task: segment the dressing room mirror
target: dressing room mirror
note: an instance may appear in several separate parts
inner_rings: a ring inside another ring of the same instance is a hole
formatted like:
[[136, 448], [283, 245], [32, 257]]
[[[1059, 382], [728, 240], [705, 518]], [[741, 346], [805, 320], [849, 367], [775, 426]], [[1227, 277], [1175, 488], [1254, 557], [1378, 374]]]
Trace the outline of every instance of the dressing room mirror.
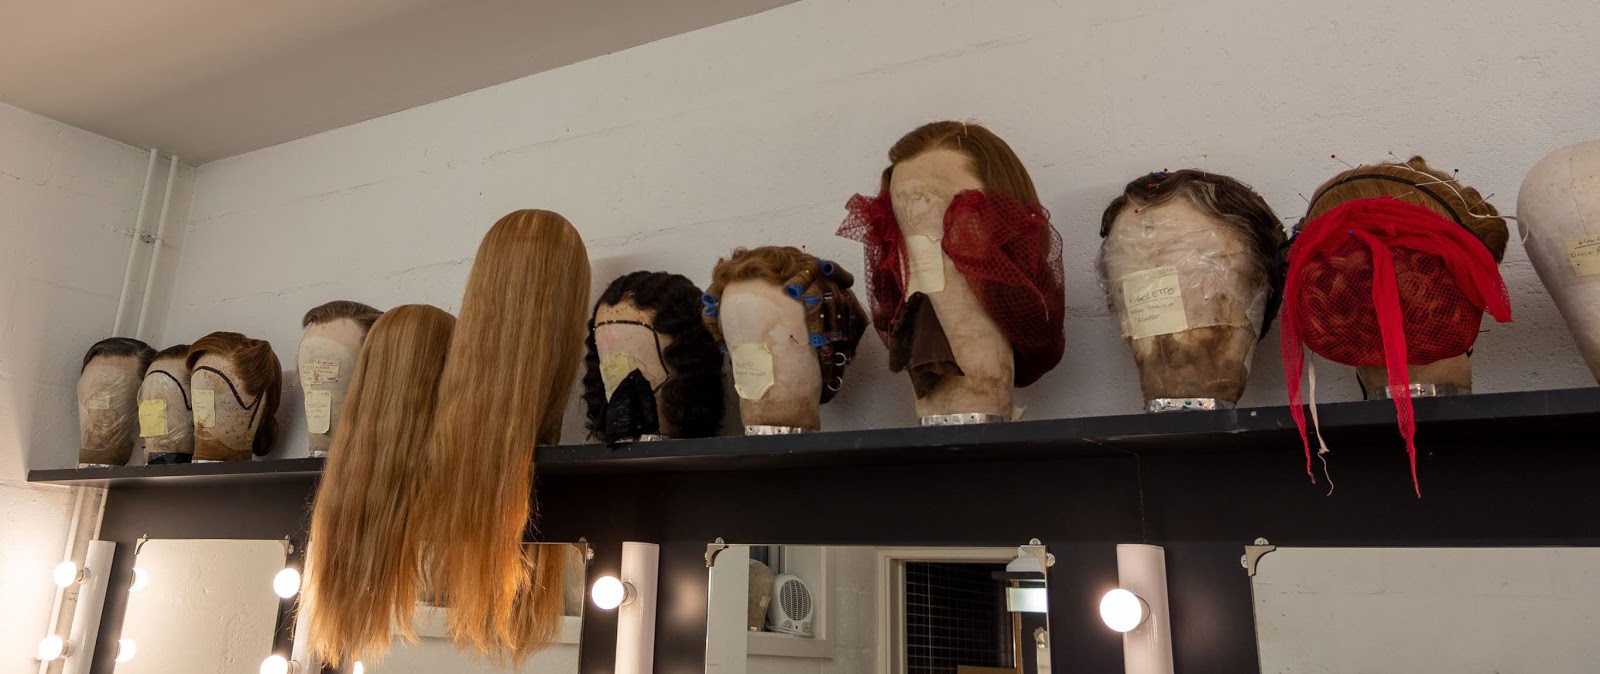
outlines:
[[372, 674], [436, 674], [444, 672], [455, 674], [499, 674], [503, 673], [574, 674], [579, 671], [581, 630], [584, 612], [588, 562], [592, 555], [588, 545], [581, 543], [543, 543], [527, 545], [557, 546], [568, 560], [562, 586], [566, 607], [561, 624], [551, 643], [520, 666], [501, 665], [476, 659], [471, 654], [457, 650], [445, 631], [448, 607], [419, 602], [414, 625], [420, 641], [414, 645], [401, 640], [394, 641], [390, 652], [379, 664], [364, 664], [363, 671]]
[[1246, 549], [1246, 573], [1250, 573], [1261, 671], [1291, 674], [1305, 672], [1492, 672], [1504, 674], [1572, 674], [1593, 672], [1600, 661], [1600, 610], [1600, 547], [1438, 548], [1278, 548], [1260, 544]]
[[139, 544], [114, 670], [118, 674], [256, 674], [263, 659], [272, 652], [284, 601], [274, 590], [275, 580], [286, 567], [289, 546], [285, 540], [180, 540], [146, 539]]
[[779, 545], [725, 545], [719, 542], [708, 547], [709, 576], [706, 672], [718, 674], [786, 674], [791, 672], [925, 674], [1049, 673], [1048, 593], [1045, 576], [1050, 559], [1043, 546], [975, 548]]

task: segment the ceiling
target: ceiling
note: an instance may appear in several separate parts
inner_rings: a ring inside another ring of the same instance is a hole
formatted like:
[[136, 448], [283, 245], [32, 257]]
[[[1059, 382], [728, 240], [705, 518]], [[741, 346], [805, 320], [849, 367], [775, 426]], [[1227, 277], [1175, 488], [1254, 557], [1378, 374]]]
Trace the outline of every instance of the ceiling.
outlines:
[[156, 146], [183, 156], [184, 163], [196, 165], [343, 126], [787, 4], [792, 0], [103, 0], [0, 0], [0, 101], [139, 147]]

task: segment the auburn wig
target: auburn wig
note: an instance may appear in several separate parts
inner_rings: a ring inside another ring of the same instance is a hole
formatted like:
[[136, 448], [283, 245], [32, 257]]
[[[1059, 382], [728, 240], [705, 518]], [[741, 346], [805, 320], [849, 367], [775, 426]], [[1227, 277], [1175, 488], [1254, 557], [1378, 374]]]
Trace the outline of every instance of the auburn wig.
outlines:
[[443, 310], [427, 305], [402, 305], [378, 317], [361, 349], [315, 500], [312, 519], [307, 581], [312, 649], [332, 667], [351, 660], [378, 661], [387, 650], [393, 633], [415, 642], [412, 624], [421, 578], [421, 540], [413, 523], [427, 465], [427, 447], [435, 410], [437, 389], [456, 319]]
[[233, 383], [243, 388], [242, 395], [258, 398], [262, 422], [255, 434], [252, 445], [252, 453], [260, 457], [270, 452], [278, 431], [276, 417], [282, 386], [282, 367], [269, 342], [250, 338], [236, 332], [214, 332], [203, 337], [191, 345], [186, 360], [186, 367], [192, 372], [201, 358], [209, 353], [232, 360], [241, 374], [241, 381]]
[[1143, 209], [1165, 204], [1179, 197], [1206, 216], [1224, 223], [1233, 228], [1252, 245], [1266, 272], [1265, 282], [1270, 289], [1258, 337], [1265, 336], [1278, 311], [1287, 264], [1285, 254], [1286, 234], [1278, 218], [1267, 203], [1249, 186], [1231, 177], [1192, 169], [1186, 169], [1174, 172], [1155, 172], [1127, 183], [1123, 194], [1112, 201], [1103, 213], [1100, 231], [1101, 238], [1108, 236], [1117, 217], [1127, 208]]
[[729, 283], [747, 280], [764, 280], [779, 285], [788, 297], [802, 304], [812, 347], [818, 349], [823, 384], [820, 402], [827, 403], [840, 388], [845, 367], [854, 358], [856, 349], [867, 325], [867, 315], [851, 290], [854, 277], [834, 262], [821, 260], [797, 248], [786, 246], [767, 246], [753, 249], [736, 249], [731, 257], [719, 260], [713, 271], [713, 279], [703, 298], [705, 306], [702, 313], [707, 328], [718, 343], [723, 342], [718, 307], [722, 294]]
[[927, 123], [905, 135], [892, 146], [888, 154], [890, 165], [882, 172], [880, 192], [888, 193], [895, 165], [933, 149], [950, 149], [964, 154], [971, 160], [973, 172], [987, 190], [1002, 193], [1030, 206], [1039, 207], [1040, 203], [1034, 184], [1021, 161], [1005, 141], [982, 125], [951, 121]]
[[583, 352], [590, 270], [584, 243], [575, 228], [558, 213], [522, 209], [502, 217], [483, 238], [468, 279], [457, 327], [440, 382], [424, 500], [425, 536], [431, 551], [432, 577], [450, 611], [448, 630], [458, 644], [501, 659], [519, 661], [546, 646], [558, 627], [563, 605], [563, 588], [547, 585], [562, 560], [545, 545], [526, 553], [522, 541], [536, 515], [533, 492], [535, 446], [558, 443], [565, 405]]
[[[664, 408], [660, 412], [667, 426], [673, 429], [679, 438], [712, 437], [718, 432], [725, 410], [721, 354], [700, 315], [702, 291], [685, 276], [663, 272], [637, 271], [615, 279], [605, 290], [594, 306], [596, 313], [602, 305], [615, 305], [627, 301], [653, 315], [651, 329], [672, 341], [662, 351], [663, 364], [669, 373], [660, 386]], [[585, 371], [582, 382], [588, 429], [593, 437], [599, 437], [605, 430], [606, 395], [594, 333], [595, 313], [591, 313], [586, 341]]]
[[1297, 233], [1310, 221], [1345, 203], [1359, 199], [1390, 197], [1427, 208], [1465, 227], [1487, 246], [1497, 264], [1502, 260], [1509, 237], [1506, 221], [1478, 190], [1465, 185], [1450, 174], [1433, 168], [1420, 155], [1403, 162], [1360, 166], [1338, 174], [1319, 187], [1310, 200], [1306, 216], [1296, 226]]

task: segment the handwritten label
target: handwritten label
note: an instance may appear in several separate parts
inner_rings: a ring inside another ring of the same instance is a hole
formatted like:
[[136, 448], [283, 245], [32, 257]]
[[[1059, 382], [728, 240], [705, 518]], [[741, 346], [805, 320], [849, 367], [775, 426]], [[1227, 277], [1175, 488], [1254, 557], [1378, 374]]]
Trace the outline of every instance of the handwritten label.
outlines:
[[611, 398], [622, 381], [630, 374], [633, 369], [629, 355], [623, 351], [601, 358], [600, 369], [607, 399]]
[[753, 343], [733, 344], [730, 348], [730, 355], [736, 392], [741, 398], [754, 401], [762, 399], [773, 383], [773, 359], [770, 350], [765, 344]]
[[196, 389], [191, 392], [191, 401], [194, 423], [197, 428], [211, 428], [215, 426], [214, 391], [207, 389]]
[[326, 390], [305, 390], [305, 409], [309, 432], [313, 434], [325, 434], [329, 432], [331, 425], [331, 392]]
[[1127, 275], [1122, 279], [1125, 306], [1130, 337], [1135, 339], [1181, 332], [1188, 328], [1178, 273], [1176, 267], [1160, 267]]
[[908, 274], [907, 295], [918, 292], [927, 293], [934, 293], [943, 291], [945, 287], [944, 268], [944, 258], [940, 239], [922, 235], [910, 235], [905, 240], [908, 262]]
[[166, 413], [167, 409], [166, 400], [158, 398], [140, 401], [138, 414], [140, 431], [140, 437], [160, 437], [167, 434], [167, 426]]
[[1600, 275], [1600, 236], [1591, 236], [1589, 237], [1573, 238], [1568, 240], [1569, 259], [1577, 275], [1581, 277], [1596, 275]]
[[301, 385], [307, 387], [315, 385], [334, 384], [339, 382], [340, 361], [336, 360], [314, 360], [303, 364], [300, 373]]
[[87, 404], [87, 408], [91, 410], [110, 410], [113, 406], [113, 397], [111, 392], [100, 392], [91, 395]]

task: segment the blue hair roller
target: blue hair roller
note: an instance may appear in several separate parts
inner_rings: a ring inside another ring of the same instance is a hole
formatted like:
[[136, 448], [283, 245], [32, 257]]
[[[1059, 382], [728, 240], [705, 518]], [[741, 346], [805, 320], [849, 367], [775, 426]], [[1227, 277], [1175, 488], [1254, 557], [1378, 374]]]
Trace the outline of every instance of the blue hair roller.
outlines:
[[717, 297], [709, 293], [704, 293], [701, 298], [702, 303], [707, 307], [713, 307], [717, 305], [718, 301]]
[[834, 272], [837, 266], [833, 262], [819, 259], [821, 273], [825, 276], [831, 276]]
[[784, 287], [785, 294], [789, 296], [791, 299], [800, 300], [804, 292], [804, 288], [798, 284], [790, 284]]
[[814, 348], [820, 348], [826, 345], [826, 341], [823, 335], [812, 333], [809, 337], [810, 346]]
[[803, 299], [803, 303], [807, 306], [814, 306], [818, 304], [821, 300], [821, 296], [810, 296]]
[[715, 306], [707, 306], [703, 311], [703, 315], [708, 318], [717, 318], [719, 314], [718, 308]]

